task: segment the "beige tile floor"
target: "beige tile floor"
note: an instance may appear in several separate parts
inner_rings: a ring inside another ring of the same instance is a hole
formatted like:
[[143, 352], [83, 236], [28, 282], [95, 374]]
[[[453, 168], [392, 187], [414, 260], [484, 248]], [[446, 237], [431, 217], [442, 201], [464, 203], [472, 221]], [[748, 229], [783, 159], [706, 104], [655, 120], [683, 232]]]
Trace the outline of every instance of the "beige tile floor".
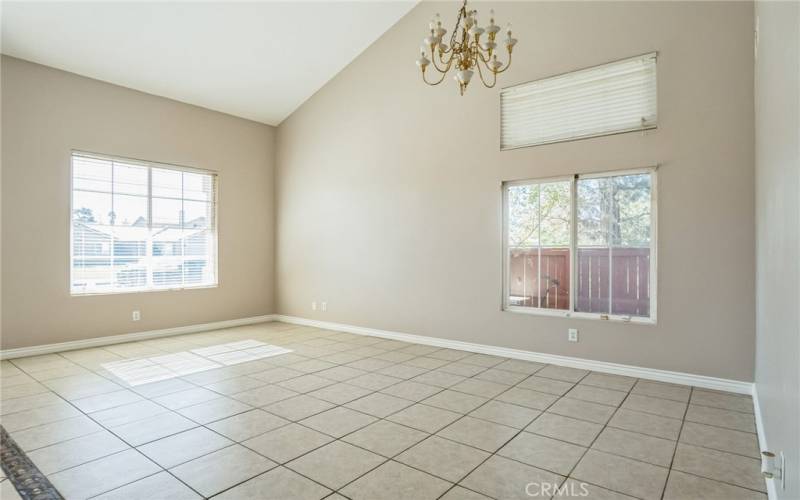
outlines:
[[[561, 485], [565, 491], [607, 499], [765, 499], [751, 398], [744, 396], [344, 333], [277, 323], [265, 324], [3, 361], [0, 422], [66, 498], [173, 499], [212, 497], [223, 499], [465, 499], [548, 498], [547, 491], [535, 491], [535, 484]], [[200, 347], [251, 339], [292, 349], [292, 353], [132, 387], [102, 368], [103, 363], [186, 351]], [[13, 488], [5, 478], [0, 483], [3, 500], [16, 497]]]

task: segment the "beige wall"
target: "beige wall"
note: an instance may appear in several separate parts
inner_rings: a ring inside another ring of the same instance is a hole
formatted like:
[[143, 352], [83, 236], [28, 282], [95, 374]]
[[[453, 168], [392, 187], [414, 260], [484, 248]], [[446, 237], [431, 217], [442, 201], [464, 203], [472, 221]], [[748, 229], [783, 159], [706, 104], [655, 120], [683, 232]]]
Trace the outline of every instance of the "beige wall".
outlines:
[[[499, 84], [507, 86], [654, 50], [659, 51], [659, 130], [643, 135], [636, 133], [499, 152], [499, 89], [487, 90], [474, 81], [466, 96], [460, 98], [451, 77], [433, 89], [422, 84], [413, 63], [430, 16], [440, 11], [451, 24], [457, 3], [422, 3], [278, 127], [277, 222], [277, 310], [281, 313], [409, 333], [749, 381], [753, 379], [755, 314], [754, 244], [753, 3], [601, 2], [550, 3], [530, 2], [492, 4], [500, 21], [512, 20], [519, 40], [513, 66]], [[659, 164], [658, 325], [650, 326], [535, 316], [501, 312], [501, 181], [645, 166]], [[582, 339], [576, 344], [566, 341], [568, 327], [579, 327]], [[328, 312], [311, 311], [311, 300], [328, 301]]]
[[786, 453], [786, 489], [777, 488], [777, 499], [799, 499], [800, 496], [800, 347], [800, 2], [756, 2], [755, 12], [759, 20], [759, 44], [755, 78], [756, 146], [757, 311], [756, 384], [767, 445], [771, 451]]
[[[275, 128], [3, 56], [2, 69], [2, 349], [43, 344], [267, 314], [273, 312], [273, 221], [274, 131]], [[69, 161], [71, 148], [215, 170], [219, 172], [219, 288], [210, 289], [99, 296], [70, 297], [69, 289]], [[131, 322], [131, 310], [140, 309], [142, 321]]]

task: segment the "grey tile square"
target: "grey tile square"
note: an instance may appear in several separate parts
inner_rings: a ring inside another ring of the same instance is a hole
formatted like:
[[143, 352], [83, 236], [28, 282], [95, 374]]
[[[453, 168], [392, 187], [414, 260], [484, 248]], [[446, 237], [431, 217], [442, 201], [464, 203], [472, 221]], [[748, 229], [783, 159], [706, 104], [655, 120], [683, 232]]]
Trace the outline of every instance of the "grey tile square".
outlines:
[[673, 441], [610, 427], [606, 427], [597, 438], [591, 448], [618, 455], [669, 468], [674, 454], [676, 443]]
[[547, 365], [536, 362], [512, 359], [510, 359], [493, 367], [502, 370], [514, 372], [528, 376], [533, 374], [544, 368]]
[[252, 451], [237, 444], [217, 451], [185, 463], [169, 470], [176, 477], [204, 496], [209, 497], [269, 470], [275, 467], [275, 463]]
[[[336, 367], [321, 371], [316, 374], [321, 377], [340, 382], [352, 379], [359, 376], [365, 375], [367, 372], [346, 366], [336, 366]], [[341, 356], [342, 352], [338, 355]]]
[[593, 372], [581, 380], [580, 384], [587, 385], [626, 392], [629, 392], [636, 383], [638, 379], [632, 377], [594, 372]]
[[513, 459], [526, 464], [562, 475], [567, 476], [585, 453], [586, 448], [561, 441], [525, 432], [521, 432], [497, 452], [498, 455]]
[[378, 370], [378, 373], [396, 378], [409, 379], [417, 376], [427, 371], [426, 369], [402, 364], [397, 364]]
[[433, 500], [439, 498], [452, 484], [425, 473], [393, 461], [389, 461], [348, 485], [342, 490], [343, 494], [353, 500], [396, 500], [400, 499]]
[[215, 500], [317, 500], [324, 498], [333, 499], [333, 497], [328, 497], [330, 490], [282, 466], [279, 466], [220, 494]]
[[442, 391], [441, 387], [432, 386], [411, 381], [405, 381], [386, 388], [380, 392], [412, 401], [418, 402], [432, 395]]
[[337, 383], [309, 393], [310, 396], [336, 404], [341, 405], [370, 394], [372, 390], [345, 383]]
[[252, 406], [261, 407], [298, 395], [296, 392], [276, 385], [267, 385], [261, 387], [234, 394], [231, 397]]
[[608, 423], [608, 426], [640, 433], [671, 440], [677, 440], [682, 424], [680, 419], [669, 418], [647, 413], [620, 408]]
[[170, 436], [147, 444], [138, 448], [142, 453], [162, 467], [170, 468], [196, 458], [233, 444], [230, 440], [203, 427], [199, 427], [194, 429]]
[[739, 431], [755, 433], [756, 431], [754, 415], [747, 413], [705, 406], [690, 404], [687, 411], [685, 418], [687, 422], [694, 422], [728, 428]]
[[374, 393], [350, 402], [345, 405], [348, 408], [356, 410], [379, 418], [383, 418], [407, 407], [415, 403], [411, 401], [382, 393]]
[[632, 389], [632, 394], [642, 395], [664, 399], [668, 399], [684, 403], [688, 402], [692, 387], [646, 380], [639, 380]]
[[544, 410], [553, 404], [559, 398], [554, 395], [517, 387], [513, 387], [494, 398], [499, 401], [514, 404], [538, 410]]
[[579, 384], [569, 391], [564, 397], [582, 400], [616, 407], [619, 406], [629, 393], [581, 384]]
[[506, 458], [494, 455], [465, 478], [460, 484], [465, 487], [493, 498], [508, 500], [529, 500], [531, 497], [526, 490], [526, 486], [532, 483], [552, 485], [558, 486], [564, 481], [564, 477]]
[[486, 496], [476, 492], [469, 490], [460, 486], [455, 486], [444, 495], [439, 500], [492, 500]]
[[247, 376], [241, 376], [211, 383], [203, 387], [223, 395], [230, 395], [267, 385], [267, 382]]
[[552, 413], [543, 413], [527, 427], [526, 431], [553, 438], [583, 446], [589, 446], [599, 434], [604, 427], [600, 424], [572, 418]]
[[13, 432], [10, 433], [13, 438], [22, 450], [27, 452], [64, 441], [101, 431], [103, 428], [85, 416], [82, 415], [71, 418], [57, 421], [31, 428]]
[[386, 458], [341, 441], [335, 441], [298, 458], [285, 466], [334, 490], [338, 489], [384, 462]]
[[325, 411], [334, 407], [332, 403], [315, 398], [308, 395], [298, 395], [266, 406], [262, 409], [291, 421], [298, 421], [321, 412]]
[[635, 500], [634, 497], [620, 493], [612, 491], [602, 487], [573, 479], [569, 478], [564, 483], [559, 493], [552, 497], [555, 499], [567, 499], [584, 498], [588, 500]]
[[432, 370], [434, 371], [427, 372], [411, 379], [412, 381], [438, 387], [447, 388], [462, 381], [467, 377], [453, 374], [438, 370]]
[[760, 450], [758, 440], [756, 434], [717, 427], [691, 422], [685, 422], [680, 437], [680, 441], [688, 444], [692, 444], [722, 451], [760, 458]]
[[452, 349], [441, 349], [430, 353], [426, 355], [429, 357], [450, 361], [456, 361], [464, 358], [470, 355], [471, 353], [464, 351]]
[[372, 372], [383, 369], [389, 367], [393, 365], [393, 363], [386, 361], [373, 358], [368, 358], [349, 363], [345, 366], [347, 366], [365, 371]]
[[51, 475], [49, 479], [57, 489], [65, 498], [72, 499], [89, 498], [103, 493], [158, 472], [161, 470], [156, 464], [134, 450], [127, 450], [119, 453], [86, 463]]
[[471, 447], [435, 436], [432, 436], [397, 456], [395, 460], [451, 482], [457, 482], [465, 476], [485, 460], [490, 454]]
[[242, 442], [243, 445], [279, 463], [284, 463], [321, 446], [333, 440], [331, 437], [298, 424], [290, 424], [260, 435]]
[[510, 427], [466, 416], [460, 419], [437, 433], [440, 436], [490, 452], [494, 452], [506, 443], [519, 431]]
[[421, 401], [425, 404], [464, 414], [468, 413], [488, 401], [486, 398], [452, 390], [445, 390]]
[[269, 431], [288, 424], [289, 421], [262, 410], [256, 409], [223, 419], [207, 425], [207, 427], [220, 434], [236, 442], [241, 442]]
[[430, 433], [435, 433], [462, 416], [457, 413], [421, 404], [416, 404], [387, 417], [387, 420]]
[[95, 412], [91, 414], [91, 418], [106, 427], [112, 427], [122, 425], [151, 417], [160, 414], [170, 412], [167, 409], [148, 400], [145, 400], [127, 404], [116, 407]]
[[442, 360], [437, 359], [428, 357], [421, 356], [408, 360], [404, 364], [429, 370], [435, 369], [449, 363], [448, 361]]
[[653, 397], [640, 395], [631, 393], [621, 406], [621, 408], [626, 409], [644, 412], [667, 417], [682, 419], [687, 408], [687, 404], [681, 402]]
[[126, 500], [137, 499], [160, 500], [193, 500], [202, 498], [192, 490], [166, 471], [159, 473], [139, 480], [105, 493], [94, 498], [98, 500]]
[[561, 396], [567, 393], [575, 384], [575, 383], [540, 377], [533, 375], [516, 385], [517, 387]]
[[197, 427], [196, 423], [182, 416], [172, 412], [155, 415], [149, 418], [110, 428], [111, 431], [128, 443], [133, 446], [139, 446], [160, 439], [164, 437]]
[[143, 397], [132, 391], [127, 389], [75, 400], [70, 403], [85, 413], [90, 413], [120, 406], [131, 403], [142, 401]]
[[263, 371], [250, 374], [249, 377], [269, 383], [274, 384], [286, 380], [304, 375], [304, 372], [286, 367], [279, 367], [273, 368]]
[[668, 469], [618, 456], [605, 453], [594, 450], [589, 450], [578, 464], [570, 477], [580, 481], [584, 481], [619, 492], [647, 500], [660, 500], [668, 473]]
[[416, 356], [426, 356], [441, 349], [438, 347], [430, 346], [428, 345], [414, 344], [407, 347], [402, 348], [401, 351], [407, 353], [412, 354]]
[[248, 405], [239, 401], [226, 397], [222, 397], [180, 409], [178, 413], [200, 424], [205, 424], [248, 411], [252, 408]]
[[507, 359], [500, 357], [491, 355], [475, 353], [476, 354], [471, 354], [459, 361], [465, 363], [472, 364], [483, 367], [488, 368], [495, 366], [501, 363]]
[[219, 393], [206, 389], [197, 387], [195, 388], [181, 391], [154, 398], [153, 401], [169, 409], [175, 410], [221, 397]]
[[279, 382], [276, 384], [280, 386], [298, 393], [306, 393], [337, 383], [334, 380], [313, 374], [309, 374]]
[[9, 432], [17, 431], [46, 424], [56, 421], [83, 415], [80, 411], [65, 401], [61, 401], [53, 405], [43, 407], [6, 415], [2, 416], [2, 426]]
[[335, 364], [315, 359], [310, 359], [302, 362], [291, 364], [290, 367], [292, 369], [297, 370], [308, 373], [311, 373], [320, 371], [335, 367]]
[[385, 420], [380, 420], [342, 438], [345, 441], [389, 458], [394, 456], [427, 437], [427, 433]]
[[549, 365], [544, 368], [536, 372], [537, 376], [570, 382], [577, 382], [590, 373], [586, 370], [554, 365]]
[[44, 474], [52, 474], [96, 459], [123, 451], [130, 448], [125, 443], [107, 431], [102, 431], [65, 441], [29, 452], [28, 456]]
[[473, 417], [516, 428], [521, 429], [528, 425], [535, 418], [540, 415], [540, 411], [495, 400], [491, 400], [473, 411], [469, 415]]
[[403, 379], [375, 373], [367, 373], [367, 374], [356, 377], [347, 381], [349, 384], [375, 391], [378, 391], [385, 388], [403, 381]]
[[388, 361], [394, 363], [401, 363], [407, 361], [416, 357], [415, 355], [401, 352], [397, 351], [388, 351], [377, 355], [373, 358]]
[[676, 470], [762, 492], [766, 492], [766, 484], [760, 471], [761, 461], [757, 459], [686, 444], [678, 443], [672, 467]]
[[132, 387], [131, 390], [145, 397], [150, 399], [169, 394], [197, 387], [192, 384], [181, 379], [176, 378], [140, 385], [141, 386]]
[[708, 391], [699, 389], [695, 389], [692, 394], [691, 399], [691, 403], [706, 406], [748, 413], [754, 413], [752, 397], [740, 395]]
[[766, 494], [759, 492], [723, 483], [674, 470], [670, 473], [663, 499], [667, 500], [683, 500], [691, 498], [696, 498], [726, 500], [767, 500]]
[[492, 382], [475, 378], [469, 378], [451, 387], [452, 390], [480, 396], [486, 398], [492, 398], [500, 394], [509, 389], [509, 385]]
[[337, 438], [341, 437], [376, 421], [376, 418], [344, 407], [337, 407], [332, 409], [305, 419], [299, 422], [306, 426]]
[[458, 361], [442, 366], [437, 370], [465, 377], [472, 377], [486, 370], [488, 368], [478, 365], [463, 363], [462, 361]]
[[614, 412], [615, 408], [595, 403], [569, 398], [562, 398], [548, 408], [547, 412], [589, 421], [597, 423], [604, 424], [610, 419]]

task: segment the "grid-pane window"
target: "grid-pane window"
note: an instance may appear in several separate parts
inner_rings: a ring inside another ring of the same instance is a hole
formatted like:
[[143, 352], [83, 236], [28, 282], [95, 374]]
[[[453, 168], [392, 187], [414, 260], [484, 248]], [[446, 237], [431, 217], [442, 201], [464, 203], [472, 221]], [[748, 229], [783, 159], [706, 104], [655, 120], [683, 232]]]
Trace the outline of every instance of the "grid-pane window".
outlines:
[[72, 157], [71, 290], [72, 294], [113, 293], [212, 286], [216, 284], [216, 175], [209, 172], [184, 170], [177, 167], [75, 153]]
[[585, 316], [653, 319], [654, 267], [653, 263], [655, 198], [654, 193], [654, 170], [647, 170], [630, 173], [580, 176], [558, 181], [528, 181], [505, 184], [505, 237], [506, 267], [505, 307], [518, 310], [554, 309]]

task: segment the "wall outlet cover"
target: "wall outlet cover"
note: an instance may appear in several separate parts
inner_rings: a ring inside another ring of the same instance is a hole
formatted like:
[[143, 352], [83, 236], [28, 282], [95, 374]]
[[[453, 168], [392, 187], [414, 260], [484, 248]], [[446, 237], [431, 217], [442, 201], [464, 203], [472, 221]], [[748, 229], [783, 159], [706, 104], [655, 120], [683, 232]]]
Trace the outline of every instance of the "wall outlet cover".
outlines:
[[576, 329], [568, 329], [568, 340], [571, 342], [578, 342], [579, 339], [578, 334], [578, 330]]

